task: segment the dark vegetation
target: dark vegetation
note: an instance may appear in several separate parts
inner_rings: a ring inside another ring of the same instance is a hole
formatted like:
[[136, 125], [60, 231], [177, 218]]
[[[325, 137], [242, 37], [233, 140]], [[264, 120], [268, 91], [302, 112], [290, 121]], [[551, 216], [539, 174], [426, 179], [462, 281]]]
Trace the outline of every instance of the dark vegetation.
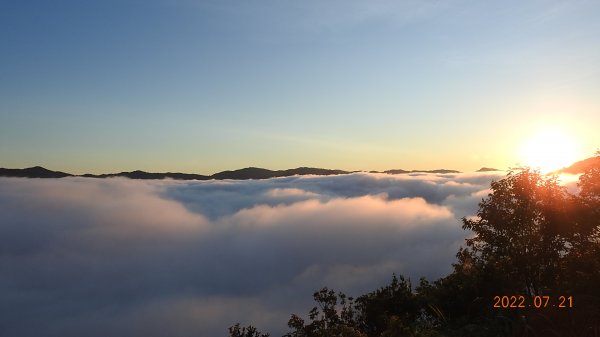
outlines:
[[[289, 332], [283, 337], [375, 337], [428, 336], [600, 336], [600, 165], [589, 166], [578, 182], [579, 192], [572, 194], [558, 184], [557, 177], [526, 168], [510, 171], [506, 177], [491, 184], [491, 193], [480, 202], [477, 217], [463, 219], [463, 228], [473, 233], [457, 254], [457, 260], [450, 275], [432, 282], [422, 279], [416, 286], [402, 276], [393, 276], [390, 283], [370, 293], [354, 298], [324, 287], [313, 294], [316, 305], [306, 316], [292, 315], [288, 322]], [[268, 337], [252, 326], [243, 328], [238, 324], [230, 328], [230, 337]], [[516, 296], [516, 307], [522, 298], [524, 308], [494, 308], [495, 296]], [[565, 307], [559, 308], [561, 296]], [[594, 160], [600, 160], [600, 151]]]

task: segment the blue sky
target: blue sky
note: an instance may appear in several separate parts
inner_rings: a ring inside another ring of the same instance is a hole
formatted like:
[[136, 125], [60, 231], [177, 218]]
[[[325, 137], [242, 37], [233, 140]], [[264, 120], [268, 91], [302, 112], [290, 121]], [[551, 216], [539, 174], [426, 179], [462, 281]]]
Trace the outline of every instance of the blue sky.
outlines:
[[65, 1], [7, 1], [0, 2], [0, 167], [22, 167], [36, 165], [78, 173], [140, 169], [206, 173], [249, 166], [280, 168], [311, 166], [346, 169], [441, 168], [473, 170], [483, 166], [507, 167], [519, 163], [518, 149], [535, 131], [557, 126], [574, 138], [584, 156], [591, 156], [600, 142], [596, 128], [600, 123], [600, 4], [593, 1], [212, 1], [181, 0]]

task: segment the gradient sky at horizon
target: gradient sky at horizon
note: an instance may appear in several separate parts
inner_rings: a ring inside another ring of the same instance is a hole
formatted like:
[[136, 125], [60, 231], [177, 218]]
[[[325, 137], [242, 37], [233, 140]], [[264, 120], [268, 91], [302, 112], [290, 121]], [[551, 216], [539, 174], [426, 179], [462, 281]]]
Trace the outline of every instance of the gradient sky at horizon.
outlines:
[[41, 166], [76, 173], [92, 173], [138, 169], [205, 173], [250, 166], [278, 169], [309, 166], [358, 170], [453, 168], [468, 171], [484, 166], [503, 168], [519, 164], [518, 149], [530, 134], [548, 127], [558, 127], [575, 139], [584, 158], [592, 155], [600, 143], [600, 102], [600, 3], [592, 1], [314, 1], [88, 0], [9, 0], [0, 2], [0, 167]]

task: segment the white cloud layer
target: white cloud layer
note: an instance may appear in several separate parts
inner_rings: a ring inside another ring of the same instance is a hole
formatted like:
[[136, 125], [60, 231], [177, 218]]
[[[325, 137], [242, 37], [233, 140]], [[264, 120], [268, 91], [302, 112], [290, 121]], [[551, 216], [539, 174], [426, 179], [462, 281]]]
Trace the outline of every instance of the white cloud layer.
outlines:
[[408, 276], [416, 282], [419, 277], [437, 278], [449, 272], [457, 250], [467, 235], [460, 227], [460, 218], [474, 213], [480, 200], [487, 195], [489, 182], [499, 176], [493, 173], [388, 175], [359, 173], [347, 175], [291, 177], [253, 181], [137, 181], [119, 178], [111, 179], [70, 178], [41, 180], [0, 177], [0, 333], [9, 336], [225, 336], [227, 327], [236, 322], [252, 323], [276, 336], [285, 331], [285, 323], [292, 312], [304, 313], [310, 308], [312, 291], [326, 286], [357, 295], [384, 285], [394, 272]]

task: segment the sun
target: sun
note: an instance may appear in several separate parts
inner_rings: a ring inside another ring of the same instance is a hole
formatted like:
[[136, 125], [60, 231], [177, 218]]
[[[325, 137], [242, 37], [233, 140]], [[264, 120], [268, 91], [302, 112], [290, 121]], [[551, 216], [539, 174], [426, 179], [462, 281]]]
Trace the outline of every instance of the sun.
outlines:
[[539, 170], [543, 173], [548, 173], [570, 165], [580, 159], [578, 146], [573, 137], [569, 136], [561, 130], [553, 128], [554, 129], [546, 129], [532, 136], [522, 147], [521, 156], [522, 161], [525, 165]]

